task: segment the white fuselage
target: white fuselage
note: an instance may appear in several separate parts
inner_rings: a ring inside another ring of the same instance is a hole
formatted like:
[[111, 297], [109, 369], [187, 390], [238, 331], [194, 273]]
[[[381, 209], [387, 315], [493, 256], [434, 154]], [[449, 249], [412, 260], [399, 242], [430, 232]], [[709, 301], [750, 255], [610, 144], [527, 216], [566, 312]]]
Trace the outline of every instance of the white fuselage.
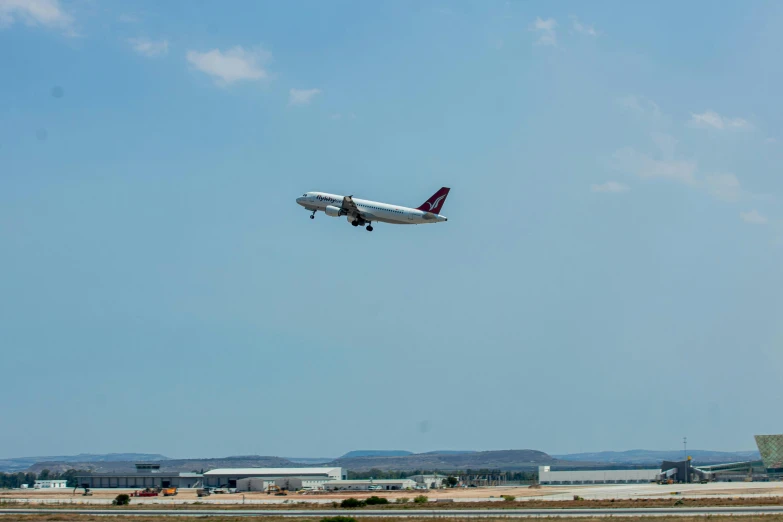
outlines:
[[[445, 216], [402, 206], [353, 198], [362, 219], [369, 222], [381, 222], [393, 224], [422, 224], [443, 222], [448, 220]], [[327, 207], [342, 207], [344, 196], [318, 192], [310, 192], [295, 199], [298, 204], [311, 211], [322, 211], [334, 217], [345, 214], [335, 214], [327, 212]], [[351, 215], [347, 215], [349, 222], [353, 219]]]

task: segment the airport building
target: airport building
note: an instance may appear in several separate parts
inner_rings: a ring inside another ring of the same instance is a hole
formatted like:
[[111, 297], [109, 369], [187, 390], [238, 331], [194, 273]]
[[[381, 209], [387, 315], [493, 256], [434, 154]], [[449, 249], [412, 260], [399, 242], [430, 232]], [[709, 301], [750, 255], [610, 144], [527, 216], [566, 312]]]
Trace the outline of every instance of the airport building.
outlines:
[[416, 482], [417, 486], [422, 486], [428, 489], [437, 489], [442, 487], [443, 481], [448, 478], [446, 475], [434, 474], [428, 475], [416, 475], [408, 477]]
[[250, 478], [274, 480], [275, 484], [279, 487], [286, 489], [285, 480], [297, 479], [326, 482], [344, 479], [342, 468], [322, 468], [314, 467], [312, 468], [224, 468], [207, 471], [203, 475], [203, 486], [208, 487], [223, 487], [236, 488], [239, 480]]
[[160, 470], [160, 464], [142, 463], [136, 465], [136, 473], [87, 473], [76, 478], [79, 485], [91, 488], [124, 488], [133, 489], [156, 488], [186, 488], [219, 487], [237, 488], [239, 480], [252, 478], [267, 481], [285, 489], [300, 489], [305, 486], [317, 489], [317, 485], [330, 481], [344, 479], [342, 468], [225, 468], [212, 470], [205, 473], [164, 472]]
[[756, 435], [755, 439], [761, 460], [728, 463], [708, 466], [699, 466], [698, 471], [702, 471], [708, 474], [709, 480], [720, 481], [758, 481], [779, 480], [783, 479], [783, 435]]
[[236, 488], [238, 492], [264, 492], [269, 491], [269, 488], [276, 485], [274, 479], [252, 478], [237, 479]]
[[783, 478], [783, 435], [756, 435], [755, 440], [765, 469], [770, 478]]
[[661, 469], [609, 470], [590, 470], [568, 471], [552, 471], [549, 466], [539, 466], [539, 484], [544, 485], [563, 485], [586, 484], [630, 484], [647, 483], [656, 481], [661, 473]]
[[94, 473], [77, 477], [78, 484], [92, 489], [101, 488], [125, 488], [130, 489], [161, 488], [196, 488], [201, 486], [201, 475], [193, 473], [171, 473], [147, 474]]
[[34, 489], [62, 489], [66, 488], [67, 484], [67, 480], [36, 480], [34, 484]]
[[198, 473], [160, 472], [160, 464], [140, 463], [136, 466], [136, 473], [90, 473], [76, 477], [77, 483], [81, 486], [93, 489], [98, 488], [126, 488], [133, 489], [156, 488], [196, 488], [202, 486], [202, 475]]

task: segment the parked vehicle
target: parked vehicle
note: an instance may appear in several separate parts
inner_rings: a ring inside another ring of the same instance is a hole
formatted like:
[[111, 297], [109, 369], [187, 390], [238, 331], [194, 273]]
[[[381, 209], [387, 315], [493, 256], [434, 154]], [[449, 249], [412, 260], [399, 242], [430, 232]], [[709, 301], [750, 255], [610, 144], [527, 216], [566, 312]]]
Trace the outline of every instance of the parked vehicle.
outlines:
[[150, 488], [146, 488], [143, 490], [138, 490], [132, 493], [131, 496], [134, 497], [157, 497], [159, 494], [157, 490], [154, 490]]

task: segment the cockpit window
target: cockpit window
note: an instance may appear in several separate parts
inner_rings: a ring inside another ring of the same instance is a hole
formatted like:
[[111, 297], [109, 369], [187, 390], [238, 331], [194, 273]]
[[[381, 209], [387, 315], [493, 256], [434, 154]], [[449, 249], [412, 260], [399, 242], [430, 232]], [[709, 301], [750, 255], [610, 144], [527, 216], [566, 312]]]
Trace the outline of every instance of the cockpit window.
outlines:
[[306, 192], [304, 195], [303, 193], [303, 197], [306, 197], [307, 196]]

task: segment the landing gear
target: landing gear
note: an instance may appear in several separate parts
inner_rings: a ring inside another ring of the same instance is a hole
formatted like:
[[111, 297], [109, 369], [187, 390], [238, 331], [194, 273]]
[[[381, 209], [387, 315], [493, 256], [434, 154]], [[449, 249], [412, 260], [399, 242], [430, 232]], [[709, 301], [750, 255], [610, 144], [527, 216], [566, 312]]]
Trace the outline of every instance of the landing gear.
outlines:
[[359, 225], [359, 221], [357, 220], [353, 220], [351, 224], [353, 225], [351, 226], [357, 227]]
[[371, 224], [368, 224], [366, 228], [366, 229], [368, 232], [372, 232], [373, 230], [373, 228]]
[[310, 219], [314, 219], [315, 217], [315, 213], [318, 212], [314, 210], [310, 217]]

